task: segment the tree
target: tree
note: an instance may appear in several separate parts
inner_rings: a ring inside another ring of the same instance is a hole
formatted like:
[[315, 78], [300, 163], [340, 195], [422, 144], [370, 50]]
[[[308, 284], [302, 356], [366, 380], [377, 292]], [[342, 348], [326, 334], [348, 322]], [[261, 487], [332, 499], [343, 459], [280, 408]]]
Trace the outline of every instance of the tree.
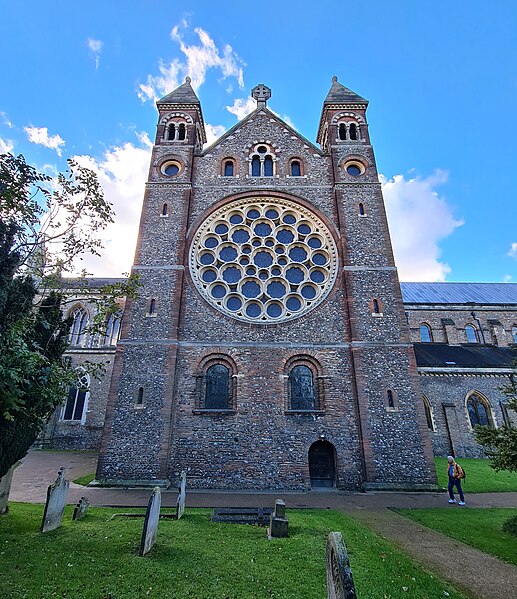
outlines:
[[[491, 461], [491, 465], [496, 471], [505, 470], [517, 472], [517, 427], [510, 421], [495, 430], [487, 427], [477, 426], [475, 432], [476, 438], [479, 443], [485, 447], [485, 452]], [[500, 388], [507, 398], [506, 407], [517, 413], [517, 386], [514, 374], [511, 374], [508, 383]], [[514, 369], [517, 373], [517, 359], [514, 363]]]
[[[98, 235], [113, 219], [113, 210], [105, 198], [95, 173], [69, 160], [69, 170], [53, 178], [28, 165], [23, 157], [4, 153], [0, 158], [0, 478], [20, 459], [25, 455], [56, 406], [63, 402], [70, 384], [80, 385], [76, 372], [64, 353], [67, 347], [70, 323], [63, 317], [66, 291], [62, 274], [72, 271], [77, 260], [85, 253], [98, 254], [102, 245]], [[119, 283], [91, 292], [86, 277], [81, 278], [81, 293], [99, 305], [91, 333], [100, 332], [107, 314], [117, 309], [116, 299], [124, 296], [135, 297], [138, 284], [136, 277], [132, 276], [124, 283]], [[86, 369], [94, 376], [100, 376], [103, 368], [96, 364], [85, 364]]]

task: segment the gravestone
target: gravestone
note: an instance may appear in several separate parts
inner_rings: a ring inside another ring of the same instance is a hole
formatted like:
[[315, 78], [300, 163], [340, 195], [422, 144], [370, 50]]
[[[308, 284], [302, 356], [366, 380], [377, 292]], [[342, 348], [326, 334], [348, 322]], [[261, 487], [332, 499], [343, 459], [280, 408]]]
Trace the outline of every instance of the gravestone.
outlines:
[[21, 463], [21, 461], [19, 461], [10, 468], [4, 476], [0, 478], [0, 515], [8, 512], [8, 502], [14, 471]]
[[161, 494], [159, 486], [155, 486], [149, 500], [145, 517], [144, 524], [140, 546], [139, 555], [142, 556], [146, 555], [152, 548], [156, 541], [157, 532], [161, 505]]
[[186, 472], [182, 470], [180, 477], [179, 494], [177, 500], [177, 509], [176, 516], [178, 520], [181, 518], [185, 510], [186, 494]]
[[357, 599], [356, 593], [351, 570], [346, 546], [340, 532], [331, 532], [328, 537], [326, 548], [326, 556], [327, 562], [326, 566], [327, 572], [327, 595], [328, 599]]
[[55, 529], [61, 526], [70, 482], [64, 479], [65, 470], [62, 466], [59, 471], [55, 482], [48, 487], [47, 492], [47, 497], [41, 527], [41, 532], [47, 532]]
[[86, 516], [88, 510], [89, 504], [89, 500], [85, 497], [81, 497], [79, 501], [76, 505], [73, 513], [72, 520], [80, 520]]
[[273, 512], [273, 509], [269, 507], [263, 508], [217, 508], [213, 510], [211, 517], [211, 522], [219, 522], [241, 524], [248, 524], [262, 526], [267, 526], [270, 516]]
[[285, 513], [285, 502], [278, 498], [275, 502], [275, 508], [273, 513], [270, 518], [270, 525], [268, 531], [268, 539], [277, 538], [283, 538], [288, 537], [288, 519]]

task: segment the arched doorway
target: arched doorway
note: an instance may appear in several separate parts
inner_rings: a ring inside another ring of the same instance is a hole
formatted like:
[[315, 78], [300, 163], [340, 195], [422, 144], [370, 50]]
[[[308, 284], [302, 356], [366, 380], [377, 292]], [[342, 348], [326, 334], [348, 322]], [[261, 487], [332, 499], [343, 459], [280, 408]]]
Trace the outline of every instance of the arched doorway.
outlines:
[[311, 487], [335, 487], [335, 448], [329, 441], [317, 441], [310, 446], [309, 453], [309, 467]]

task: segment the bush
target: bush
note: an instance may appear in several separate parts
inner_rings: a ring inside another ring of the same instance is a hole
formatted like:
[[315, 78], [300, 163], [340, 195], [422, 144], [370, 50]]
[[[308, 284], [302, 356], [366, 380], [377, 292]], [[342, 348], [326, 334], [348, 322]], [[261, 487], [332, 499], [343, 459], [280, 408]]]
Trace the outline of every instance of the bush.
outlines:
[[502, 530], [506, 533], [511, 535], [517, 537], [517, 515], [512, 517], [503, 523]]

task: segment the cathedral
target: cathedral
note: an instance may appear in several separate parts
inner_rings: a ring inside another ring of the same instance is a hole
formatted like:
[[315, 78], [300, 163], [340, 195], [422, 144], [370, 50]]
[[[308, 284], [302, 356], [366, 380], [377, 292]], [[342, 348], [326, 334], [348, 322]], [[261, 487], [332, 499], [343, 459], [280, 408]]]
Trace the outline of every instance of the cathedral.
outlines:
[[366, 115], [369, 102], [334, 79], [323, 104], [315, 145], [267, 108], [272, 91], [262, 83], [251, 90], [257, 108], [207, 148], [201, 104], [188, 77], [182, 85], [157, 102], [158, 123], [143, 204], [133, 269], [142, 283], [138, 298], [126, 301], [122, 317], [111, 315], [104, 340], [91, 341], [84, 332], [90, 315], [88, 305], [73, 305], [70, 355], [79, 368], [86, 359], [108, 362], [108, 375], [85, 392], [72, 388], [68, 399], [49, 422], [42, 441], [57, 448], [99, 448], [97, 482], [114, 485], [173, 485], [185, 469], [190, 488], [306, 490], [317, 487], [348, 489], [429, 489], [437, 482], [432, 455], [482, 456], [473, 434], [474, 424], [497, 426], [511, 418], [499, 387], [512, 378], [517, 334], [517, 284], [399, 283]]

